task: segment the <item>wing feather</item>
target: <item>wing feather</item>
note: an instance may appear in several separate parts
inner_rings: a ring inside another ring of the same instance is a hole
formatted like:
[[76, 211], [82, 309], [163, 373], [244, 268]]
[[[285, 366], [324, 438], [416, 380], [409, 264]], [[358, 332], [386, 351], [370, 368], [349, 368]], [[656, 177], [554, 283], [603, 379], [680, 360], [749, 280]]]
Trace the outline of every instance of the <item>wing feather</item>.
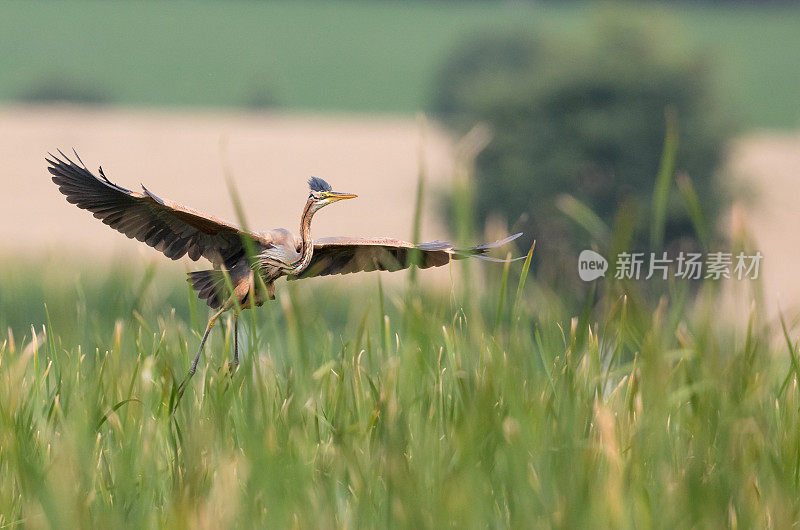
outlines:
[[243, 230], [237, 226], [188, 208], [169, 200], [158, 197], [142, 186], [143, 193], [134, 192], [111, 182], [100, 167], [98, 177], [89, 171], [76, 152], [77, 164], [59, 150], [59, 156], [50, 155], [46, 159], [52, 179], [68, 202], [89, 211], [104, 223], [129, 237], [145, 243], [175, 260], [187, 255], [196, 262], [202, 255], [213, 263], [221, 265], [245, 252], [242, 237], [249, 237], [267, 247], [269, 243], [257, 234]]
[[296, 279], [337, 274], [345, 274], [380, 270], [385, 271], [395, 271], [417, 266], [422, 269], [446, 265], [452, 259], [462, 259], [473, 256], [493, 261], [497, 259], [482, 255], [489, 250], [507, 243], [519, 237], [521, 233], [500, 241], [464, 249], [457, 249], [448, 241], [434, 241], [416, 245], [403, 240], [388, 238], [360, 238], [338, 237], [317, 239], [314, 243], [314, 252], [309, 266], [301, 273], [288, 279]]

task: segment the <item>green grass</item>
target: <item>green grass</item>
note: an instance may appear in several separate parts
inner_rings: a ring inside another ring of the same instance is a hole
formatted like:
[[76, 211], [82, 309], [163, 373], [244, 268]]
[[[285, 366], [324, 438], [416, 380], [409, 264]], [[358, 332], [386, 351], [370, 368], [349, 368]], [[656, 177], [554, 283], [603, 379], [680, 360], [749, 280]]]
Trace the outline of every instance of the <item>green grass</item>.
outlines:
[[[586, 4], [546, 5], [516, 3], [358, 2], [73, 2], [2, 2], [0, 14], [0, 98], [49, 99], [60, 92], [77, 101], [100, 101], [131, 105], [175, 105], [208, 106], [272, 105], [287, 109], [374, 112], [411, 112], [428, 107], [435, 73], [457, 43], [480, 31], [540, 30], [579, 38], [599, 9]], [[746, 126], [798, 127], [800, 119], [795, 90], [800, 86], [800, 64], [792, 50], [800, 49], [800, 9], [796, 6], [770, 7], [705, 7], [682, 3], [675, 6], [656, 5], [624, 7], [653, 18], [679, 42], [711, 50], [718, 68], [720, 85]]]
[[[696, 286], [682, 281], [632, 283], [609, 278], [557, 290], [543, 283], [529, 267], [534, 254], [507, 266], [456, 261], [460, 279], [435, 290], [408, 276], [406, 285], [384, 288], [375, 274], [362, 274], [360, 286], [347, 289], [339, 277], [278, 283], [278, 300], [244, 313], [240, 338], [242, 363], [237, 372], [228, 371], [232, 342], [230, 320], [215, 328], [200, 367], [176, 409], [176, 393], [200, 339], [207, 312], [190, 291], [178, 264], [162, 260], [77, 261], [57, 255], [2, 260], [0, 273], [0, 527], [196, 528], [261, 527], [329, 528], [560, 527], [570, 528], [791, 527], [800, 523], [800, 363], [796, 317], [773, 323], [756, 294], [747, 324], [731, 322], [719, 308], [729, 303], [713, 280]], [[613, 228], [593, 231], [591, 218], [574, 199], [564, 211], [599, 236], [595, 244], [607, 257], [631, 244], [631, 216], [621, 211]], [[463, 177], [458, 193], [458, 233], [469, 240], [469, 186]], [[653, 209], [663, 209], [670, 183], [663, 169]], [[689, 181], [680, 181], [688, 207], [696, 207]], [[658, 241], [664, 228], [656, 220], [652, 233]]]
[[[175, 265], [121, 264], [103, 271], [46, 259], [0, 268], [0, 329], [12, 328], [0, 338], [0, 525], [71, 527], [209, 526], [399, 527], [690, 527], [789, 527], [800, 520], [800, 404], [796, 330], [781, 344], [773, 340], [780, 327], [763, 321], [757, 305], [748, 328], [734, 326], [718, 317], [716, 288], [708, 283], [695, 298], [677, 283], [651, 302], [636, 287], [608, 281], [578, 297], [573, 308], [532, 277], [516, 286], [521, 264], [513, 265], [508, 287], [501, 285], [502, 267], [471, 271], [471, 280], [439, 293], [414, 287], [380, 290], [376, 275], [364, 275], [364, 288], [345, 292], [334, 279], [279, 285], [279, 300], [244, 316], [242, 365], [232, 377], [225, 374], [231, 347], [230, 328], [216, 328], [200, 368], [174, 417], [169, 406], [199, 339], [206, 312], [193, 300]], [[41, 340], [32, 344], [31, 324]]]

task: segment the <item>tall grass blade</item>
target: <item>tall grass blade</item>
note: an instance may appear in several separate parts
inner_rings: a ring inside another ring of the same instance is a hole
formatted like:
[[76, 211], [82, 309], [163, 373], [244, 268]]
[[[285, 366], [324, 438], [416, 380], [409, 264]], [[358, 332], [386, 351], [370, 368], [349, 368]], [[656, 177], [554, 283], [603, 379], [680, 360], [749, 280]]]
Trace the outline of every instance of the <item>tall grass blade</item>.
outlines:
[[505, 302], [508, 281], [508, 277], [511, 260], [510, 262], [511, 255], [509, 254], [504, 264], [500, 288], [500, 292], [498, 298], [498, 302], [494, 325], [494, 332], [497, 333], [500, 328]]
[[580, 226], [584, 228], [594, 240], [601, 244], [606, 243], [610, 236], [611, 231], [602, 219], [597, 215], [586, 205], [571, 195], [563, 194], [556, 199], [556, 207]]
[[706, 250], [710, 247], [710, 234], [700, 202], [690, 177], [683, 173], [677, 176], [676, 180], [679, 191], [683, 200], [684, 205], [691, 221], [698, 239]]
[[526, 256], [520, 275], [512, 311], [512, 317], [516, 319], [518, 310], [524, 293], [524, 289], [528, 275], [532, 262], [532, 257], [536, 243], [535, 241], [534, 241]]
[[665, 113], [666, 131], [662, 156], [653, 194], [652, 204], [653, 216], [650, 234], [650, 243], [652, 250], [662, 249], [664, 239], [667, 209], [670, 189], [673, 177], [678, 145], [678, 125], [676, 111], [669, 107]]
[[[420, 141], [418, 147], [418, 174], [414, 206], [411, 236], [411, 242], [417, 244], [421, 242], [421, 232], [424, 202], [425, 185], [427, 170], [424, 147], [425, 145], [426, 128], [427, 124], [424, 115], [420, 114], [418, 117], [418, 121], [420, 132]], [[412, 285], [416, 284], [418, 271], [416, 265], [420, 263], [421, 253], [415, 249], [409, 253], [409, 260], [412, 265], [409, 275], [409, 280]]]

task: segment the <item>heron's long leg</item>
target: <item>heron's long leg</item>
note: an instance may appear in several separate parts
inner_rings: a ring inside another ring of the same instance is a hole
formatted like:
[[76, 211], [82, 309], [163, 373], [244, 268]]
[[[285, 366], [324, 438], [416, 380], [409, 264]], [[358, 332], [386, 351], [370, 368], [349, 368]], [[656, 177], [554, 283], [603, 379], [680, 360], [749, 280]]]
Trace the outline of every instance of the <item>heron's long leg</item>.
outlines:
[[177, 391], [177, 395], [171, 414], [175, 413], [184, 393], [187, 384], [196, 372], [197, 365], [204, 346], [209, 334], [217, 319], [227, 308], [223, 307], [210, 318], [205, 332], [201, 341], [199, 349], [191, 365], [188, 373], [185, 379], [179, 384]]
[[215, 324], [217, 319], [225, 309], [224, 307], [210, 317], [205, 333], [202, 339], [197, 353], [190, 367], [189, 372], [190, 378], [196, 371], [197, 365], [198, 363], [205, 344], [211, 330]]

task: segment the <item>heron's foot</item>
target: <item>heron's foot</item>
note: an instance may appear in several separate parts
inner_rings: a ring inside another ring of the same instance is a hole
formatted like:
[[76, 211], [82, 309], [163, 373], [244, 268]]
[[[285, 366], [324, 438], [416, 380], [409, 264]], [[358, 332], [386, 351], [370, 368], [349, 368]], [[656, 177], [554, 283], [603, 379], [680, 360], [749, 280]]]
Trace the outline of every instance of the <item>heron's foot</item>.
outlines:
[[194, 374], [194, 371], [190, 370], [186, 377], [183, 380], [178, 387], [174, 404], [170, 414], [174, 415], [180, 403], [187, 386], [189, 382]]
[[238, 369], [238, 362], [227, 362], [225, 367], [228, 374], [228, 375], [232, 377]]

